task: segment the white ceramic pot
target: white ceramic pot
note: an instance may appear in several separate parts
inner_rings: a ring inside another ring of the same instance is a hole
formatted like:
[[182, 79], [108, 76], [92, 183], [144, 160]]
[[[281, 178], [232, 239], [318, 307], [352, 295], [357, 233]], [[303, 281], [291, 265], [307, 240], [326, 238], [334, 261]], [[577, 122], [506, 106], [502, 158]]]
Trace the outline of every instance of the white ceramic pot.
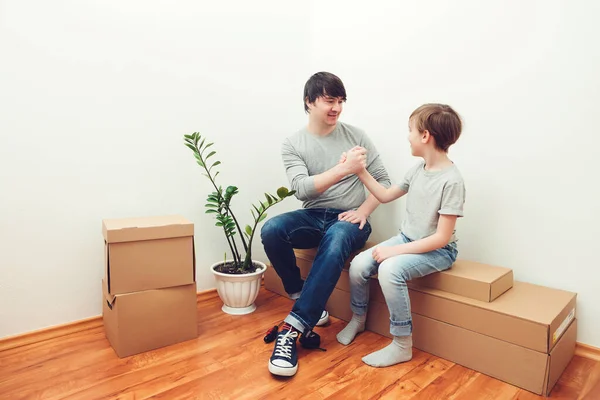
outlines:
[[[258, 295], [261, 284], [262, 277], [267, 268], [264, 263], [257, 261], [252, 262], [259, 265], [259, 269], [252, 273], [244, 274], [226, 274], [215, 271], [215, 268], [223, 264], [223, 260], [210, 266], [215, 277], [217, 290], [220, 297], [224, 304], [221, 309], [226, 313], [234, 315], [240, 315], [252, 313], [256, 308], [254, 303]], [[233, 260], [225, 260], [228, 262]]]

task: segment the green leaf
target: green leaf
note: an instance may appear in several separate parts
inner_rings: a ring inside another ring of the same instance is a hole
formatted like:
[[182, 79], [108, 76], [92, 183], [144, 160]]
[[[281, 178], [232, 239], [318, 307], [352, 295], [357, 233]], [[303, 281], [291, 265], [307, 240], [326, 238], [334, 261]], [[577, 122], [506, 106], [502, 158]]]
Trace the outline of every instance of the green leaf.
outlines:
[[184, 144], [193, 151], [195, 152], [196, 150], [196, 148], [194, 147], [195, 146], [189, 143]]
[[187, 139], [191, 139], [193, 138], [193, 134], [184, 134], [184, 137]]
[[220, 161], [216, 161], [216, 162], [212, 164], [211, 168], [215, 167], [216, 166], [221, 164], [221, 163]]
[[213, 203], [212, 203], [205, 204], [205, 207], [212, 208], [217, 208], [218, 206], [218, 205]]
[[222, 227], [223, 225], [220, 221], [218, 223], [217, 221], [215, 225], [219, 227]]
[[218, 213], [218, 211], [214, 209], [208, 209], [204, 212], [207, 214], [212, 213]]
[[267, 200], [269, 205], [273, 204], [273, 200], [274, 201], [272, 197], [269, 194], [265, 193], [265, 196]]
[[277, 195], [281, 198], [283, 198], [288, 197], [289, 193], [288, 189], [285, 187], [279, 187], [281, 188], [277, 189]]
[[260, 216], [261, 212], [253, 203], [252, 207], [253, 206], [257, 213], [258, 216], [259, 214]]
[[200, 167], [205, 167], [205, 165], [201, 160], [197, 160], [198, 165], [202, 166]]
[[206, 139], [205, 137], [203, 140], [202, 138], [202, 141], [198, 147], [198, 148], [202, 148], [204, 143]]
[[261, 216], [258, 221], [258, 222], [262, 222], [267, 216], [266, 212], [265, 214], [261, 215]]
[[246, 224], [245, 231], [248, 235], [252, 235], [252, 228], [248, 225], [247, 226]]
[[207, 159], [214, 155], [215, 153], [216, 155], [216, 151], [212, 151], [204, 158]]

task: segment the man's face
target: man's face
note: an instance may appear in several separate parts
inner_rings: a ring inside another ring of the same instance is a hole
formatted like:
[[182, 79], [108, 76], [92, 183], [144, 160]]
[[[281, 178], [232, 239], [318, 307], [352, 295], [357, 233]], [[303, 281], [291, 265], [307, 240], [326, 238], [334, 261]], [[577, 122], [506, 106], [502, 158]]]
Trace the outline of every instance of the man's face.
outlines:
[[342, 111], [344, 100], [340, 97], [336, 98], [328, 96], [321, 96], [316, 99], [314, 103], [308, 103], [310, 118], [314, 121], [329, 126], [334, 126], [337, 122]]

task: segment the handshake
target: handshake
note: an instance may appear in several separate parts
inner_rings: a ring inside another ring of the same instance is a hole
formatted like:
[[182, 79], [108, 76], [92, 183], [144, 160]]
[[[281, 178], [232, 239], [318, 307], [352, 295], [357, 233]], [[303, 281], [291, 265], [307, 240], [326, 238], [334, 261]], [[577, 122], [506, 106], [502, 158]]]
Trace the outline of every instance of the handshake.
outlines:
[[344, 167], [344, 171], [348, 174], [358, 174], [366, 169], [366, 162], [367, 158], [366, 156], [367, 150], [360, 146], [356, 146], [346, 152], [343, 152], [339, 160], [338, 165], [342, 165]]

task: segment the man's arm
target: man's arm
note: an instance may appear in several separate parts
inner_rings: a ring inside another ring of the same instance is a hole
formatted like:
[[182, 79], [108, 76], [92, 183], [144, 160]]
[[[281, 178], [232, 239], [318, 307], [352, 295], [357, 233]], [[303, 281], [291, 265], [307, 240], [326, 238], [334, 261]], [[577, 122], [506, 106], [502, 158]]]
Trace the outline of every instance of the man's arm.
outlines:
[[352, 170], [352, 166], [356, 167], [360, 160], [365, 158], [364, 151], [353, 154], [355, 163], [351, 164], [337, 164], [329, 170], [317, 175], [309, 176], [307, 167], [304, 161], [289, 142], [285, 141], [282, 147], [282, 156], [287, 175], [292, 189], [296, 191], [296, 197], [302, 201], [308, 200], [316, 198], [347, 175], [351, 174], [356, 172], [356, 168]]

